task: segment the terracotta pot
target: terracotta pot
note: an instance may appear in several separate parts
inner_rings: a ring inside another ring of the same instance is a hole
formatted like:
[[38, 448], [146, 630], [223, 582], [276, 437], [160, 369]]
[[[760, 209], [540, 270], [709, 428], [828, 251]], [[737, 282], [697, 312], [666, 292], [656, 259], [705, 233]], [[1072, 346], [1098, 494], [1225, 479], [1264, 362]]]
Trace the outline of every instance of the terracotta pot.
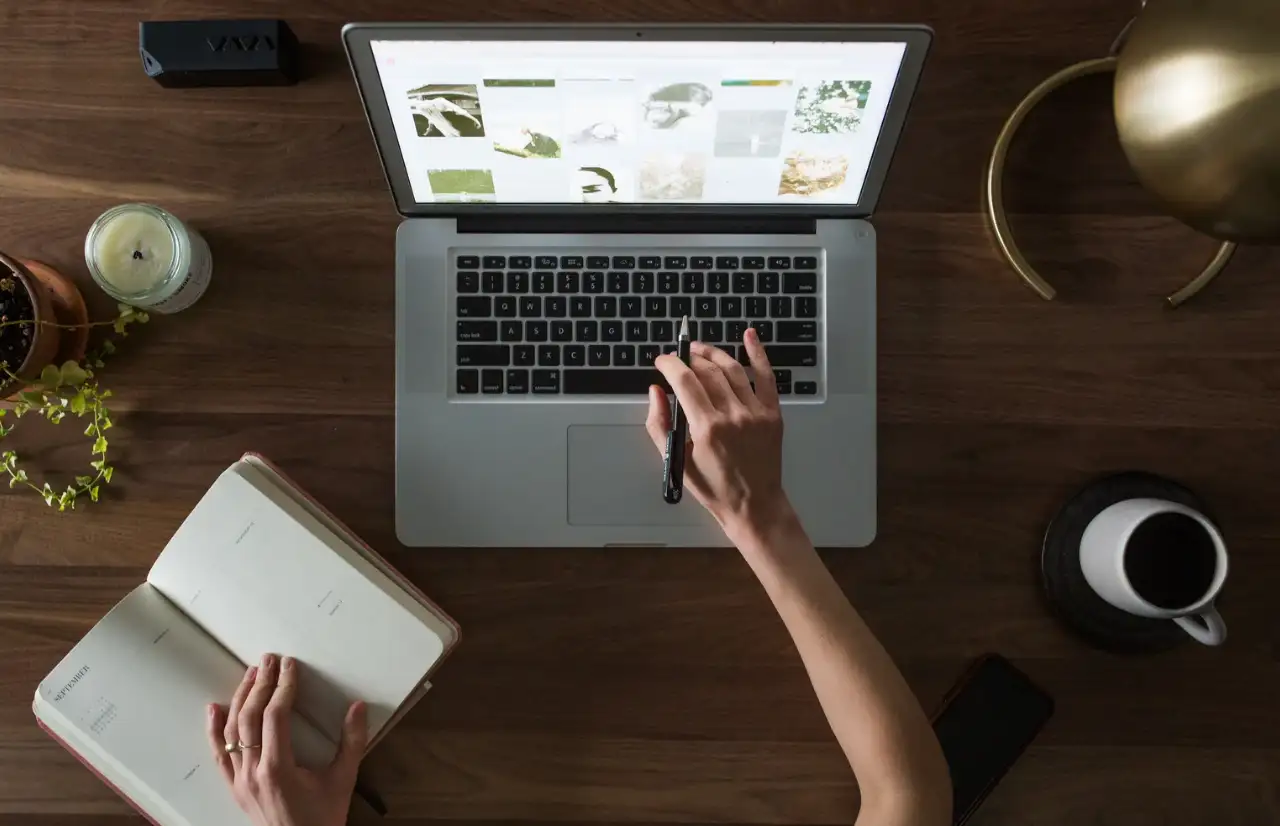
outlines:
[[[58, 322], [54, 309], [52, 297], [48, 290], [22, 262], [0, 252], [0, 278], [7, 274], [2, 271], [6, 268], [19, 282], [30, 297], [36, 323], [34, 327], [30, 345], [23, 363], [16, 369], [10, 366], [11, 371], [21, 379], [23, 385], [37, 379], [43, 368], [52, 362], [58, 353], [61, 338], [59, 329], [48, 324]], [[15, 387], [13, 380], [0, 380], [0, 393], [7, 395], [17, 392], [21, 387]]]

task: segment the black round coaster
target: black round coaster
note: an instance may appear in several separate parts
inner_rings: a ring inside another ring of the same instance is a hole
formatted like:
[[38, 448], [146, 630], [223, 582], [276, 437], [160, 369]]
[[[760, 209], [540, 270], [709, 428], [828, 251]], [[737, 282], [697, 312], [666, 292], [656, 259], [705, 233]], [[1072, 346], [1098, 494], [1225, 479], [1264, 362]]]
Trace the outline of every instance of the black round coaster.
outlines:
[[1189, 636], [1175, 622], [1135, 616], [1108, 604], [1091, 588], [1083, 574], [1079, 557], [1080, 545], [1084, 530], [1094, 517], [1110, 505], [1131, 498], [1157, 498], [1179, 503], [1205, 514], [1205, 509], [1197, 497], [1183, 486], [1153, 474], [1138, 472], [1127, 472], [1100, 479], [1086, 486], [1061, 508], [1046, 530], [1041, 555], [1042, 583], [1049, 601], [1060, 618], [1091, 643], [1101, 648], [1119, 653], [1143, 653], [1167, 650], [1189, 640]]

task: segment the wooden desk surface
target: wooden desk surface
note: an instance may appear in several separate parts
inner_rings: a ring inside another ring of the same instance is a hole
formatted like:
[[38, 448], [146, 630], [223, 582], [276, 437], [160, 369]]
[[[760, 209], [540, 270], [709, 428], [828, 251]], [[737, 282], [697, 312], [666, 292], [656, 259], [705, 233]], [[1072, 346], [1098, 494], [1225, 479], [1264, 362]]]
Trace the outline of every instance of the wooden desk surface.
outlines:
[[[216, 259], [214, 285], [195, 309], [142, 330], [103, 376], [117, 394], [118, 479], [101, 505], [60, 516], [29, 496], [0, 495], [0, 824], [104, 826], [136, 822], [125, 806], [35, 727], [29, 706], [36, 681], [134, 584], [215, 475], [248, 448], [268, 454], [459, 618], [467, 637], [430, 696], [368, 761], [369, 774], [401, 822], [849, 824], [857, 793], [781, 626], [743, 564], [732, 551], [409, 551], [393, 533], [393, 235], [397, 221], [337, 38], [348, 19], [409, 19], [434, 13], [408, 2], [164, 2], [0, 2], [0, 249], [63, 266], [89, 285], [80, 254], [85, 228], [104, 207], [128, 200], [158, 201], [206, 232]], [[871, 549], [825, 557], [929, 707], [972, 657], [993, 649], [1009, 655], [1057, 696], [1058, 716], [983, 808], [975, 824], [1280, 824], [1279, 510], [1274, 485], [1280, 461], [1280, 252], [1246, 249], [1207, 293], [1174, 313], [1159, 301], [1200, 267], [1214, 245], [1164, 217], [1131, 179], [1108, 124], [1108, 82], [1097, 78], [1052, 98], [1015, 147], [1008, 192], [1024, 245], [1063, 291], [1056, 304], [1038, 300], [993, 253], [977, 209], [982, 168], [1001, 122], [1024, 92], [1063, 64], [1103, 53], [1136, 3], [1090, 0], [704, 2], [496, 0], [434, 11], [504, 20], [747, 20], [929, 22], [938, 37], [879, 212], [880, 538]], [[1191, 645], [1157, 658], [1127, 659], [1091, 651], [1049, 616], [1036, 584], [1036, 547], [1049, 514], [1077, 485], [1101, 472], [1128, 467], [1162, 472], [1190, 484], [1211, 502], [1232, 548], [1232, 571], [1222, 604], [1232, 639], [1219, 651]], [[137, 18], [286, 16], [306, 45], [314, 77], [283, 90], [163, 90], [142, 75], [136, 51]], [[16, 437], [35, 466], [72, 470], [86, 455], [73, 430], [35, 425]]]

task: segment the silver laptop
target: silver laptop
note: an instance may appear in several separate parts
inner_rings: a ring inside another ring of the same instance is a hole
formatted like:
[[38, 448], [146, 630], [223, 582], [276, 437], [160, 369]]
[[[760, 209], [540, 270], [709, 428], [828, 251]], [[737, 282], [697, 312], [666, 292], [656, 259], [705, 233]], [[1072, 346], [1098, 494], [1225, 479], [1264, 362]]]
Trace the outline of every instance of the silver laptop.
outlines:
[[862, 546], [876, 532], [876, 240], [871, 218], [932, 38], [927, 27], [579, 26], [500, 27], [423, 24], [350, 24], [342, 35], [398, 210], [396, 285], [396, 522], [399, 539], [410, 546], [709, 546], [727, 541], [691, 494], [672, 507], [661, 496], [661, 459], [643, 428], [654, 358], [672, 346], [680, 317], [689, 316], [695, 337], [741, 357], [743, 330], [754, 325], [768, 348], [785, 408], [785, 488], [819, 546]]

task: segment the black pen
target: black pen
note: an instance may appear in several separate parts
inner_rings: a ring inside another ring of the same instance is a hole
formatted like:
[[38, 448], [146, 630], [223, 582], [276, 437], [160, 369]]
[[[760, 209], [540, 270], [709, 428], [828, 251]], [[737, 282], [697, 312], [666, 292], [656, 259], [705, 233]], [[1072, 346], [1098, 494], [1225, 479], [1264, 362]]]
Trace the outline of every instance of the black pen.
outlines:
[[[671, 424], [666, 443], [663, 472], [663, 499], [670, 504], [676, 504], [681, 501], [683, 490], [683, 481], [687, 442], [687, 422], [683, 414], [679, 400], [673, 393], [674, 401], [672, 407]], [[690, 338], [688, 324], [688, 317], [684, 315], [677, 338], [677, 355], [681, 362], [687, 366], [690, 362]]]

